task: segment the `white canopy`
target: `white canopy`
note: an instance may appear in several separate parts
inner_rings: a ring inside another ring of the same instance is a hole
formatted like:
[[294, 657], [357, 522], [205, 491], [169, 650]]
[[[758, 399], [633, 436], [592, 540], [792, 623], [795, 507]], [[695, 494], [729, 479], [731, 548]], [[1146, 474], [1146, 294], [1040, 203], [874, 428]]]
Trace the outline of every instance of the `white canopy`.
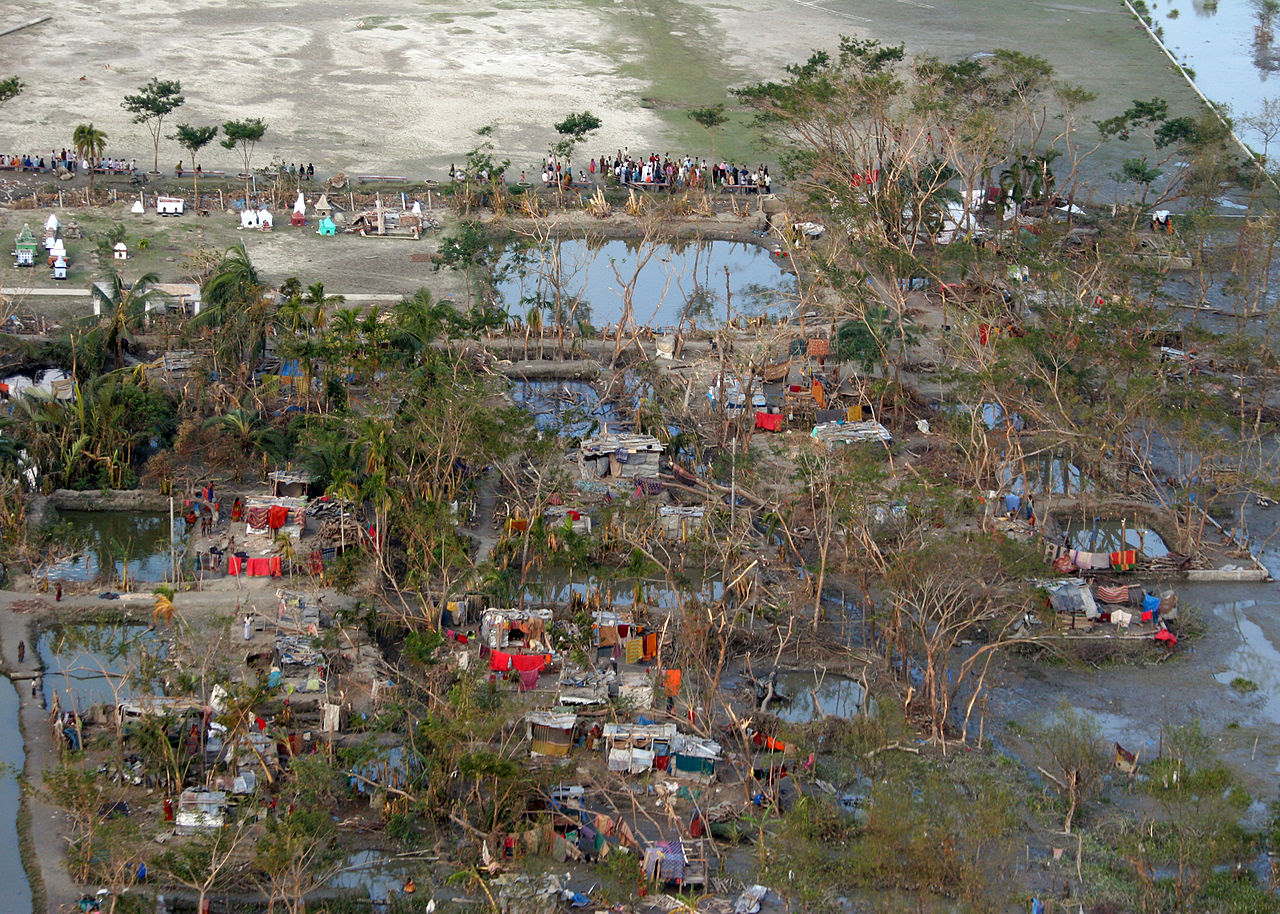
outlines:
[[301, 215], [305, 215], [306, 209], [304, 194], [300, 191], [298, 194], [296, 201], [293, 208], [293, 213]]

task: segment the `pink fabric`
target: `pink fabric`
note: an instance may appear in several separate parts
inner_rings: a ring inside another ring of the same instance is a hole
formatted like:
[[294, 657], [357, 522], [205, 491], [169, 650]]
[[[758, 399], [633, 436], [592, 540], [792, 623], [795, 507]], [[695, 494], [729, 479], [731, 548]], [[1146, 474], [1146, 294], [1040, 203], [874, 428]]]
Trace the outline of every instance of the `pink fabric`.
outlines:
[[520, 671], [520, 680], [519, 691], [531, 691], [537, 688], [540, 672], [536, 670]]

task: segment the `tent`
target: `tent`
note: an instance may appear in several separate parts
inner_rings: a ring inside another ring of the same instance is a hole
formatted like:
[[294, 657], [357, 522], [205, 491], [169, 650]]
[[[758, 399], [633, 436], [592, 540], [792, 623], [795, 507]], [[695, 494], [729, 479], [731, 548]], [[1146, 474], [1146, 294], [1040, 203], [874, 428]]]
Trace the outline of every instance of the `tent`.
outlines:
[[577, 720], [576, 714], [547, 711], [532, 711], [525, 714], [526, 734], [531, 743], [530, 754], [536, 756], [564, 757], [568, 755], [573, 743], [573, 733]]

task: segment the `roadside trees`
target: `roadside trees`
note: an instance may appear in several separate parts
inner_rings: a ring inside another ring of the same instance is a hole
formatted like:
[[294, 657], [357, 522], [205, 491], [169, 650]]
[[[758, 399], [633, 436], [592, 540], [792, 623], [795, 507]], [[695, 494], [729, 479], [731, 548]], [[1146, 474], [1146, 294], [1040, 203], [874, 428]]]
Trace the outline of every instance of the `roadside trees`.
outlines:
[[191, 159], [193, 182], [193, 205], [199, 206], [198, 185], [197, 154], [206, 146], [216, 138], [218, 128], [211, 126], [198, 127], [186, 124], [179, 124], [171, 138], [190, 153]]
[[571, 113], [553, 127], [562, 138], [551, 149], [553, 155], [564, 158], [571, 168], [573, 151], [583, 141], [602, 126], [601, 119], [589, 111], [585, 111], [578, 113]]
[[243, 166], [243, 176], [245, 180], [245, 205], [248, 206], [251, 184], [251, 167], [253, 155], [257, 145], [263, 138], [267, 129], [266, 123], [258, 117], [242, 120], [225, 122], [222, 127], [224, 138], [219, 145], [229, 150], [239, 150]]
[[162, 80], [153, 76], [150, 81], [140, 87], [137, 93], [125, 96], [121, 106], [133, 116], [133, 122], [145, 126], [152, 138], [154, 155], [153, 164], [153, 173], [158, 173], [158, 151], [163, 129], [163, 123], [167, 116], [185, 103], [185, 98], [182, 94], [180, 82], [173, 80]]

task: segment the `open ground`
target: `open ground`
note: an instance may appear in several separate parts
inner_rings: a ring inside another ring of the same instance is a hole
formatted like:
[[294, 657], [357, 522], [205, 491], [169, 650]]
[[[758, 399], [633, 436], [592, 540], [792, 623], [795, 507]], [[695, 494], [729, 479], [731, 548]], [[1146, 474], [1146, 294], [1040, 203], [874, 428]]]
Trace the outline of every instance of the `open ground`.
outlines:
[[[1166, 97], [1181, 109], [1196, 104], [1188, 88], [1117, 0], [726, 0], [707, 5], [678, 0], [487, 0], [461, 5], [431, 0], [395, 0], [286, 3], [278, 0], [159, 0], [143, 9], [123, 0], [71, 0], [62, 4], [39, 3], [2, 15], [1, 27], [51, 12], [53, 21], [0, 38], [0, 55], [30, 88], [0, 112], [0, 151], [40, 152], [68, 145], [71, 123], [92, 121], [109, 135], [108, 153], [147, 161], [148, 135], [120, 107], [120, 99], [152, 76], [181, 79], [188, 103], [173, 119], [204, 124], [257, 115], [270, 124], [258, 160], [313, 161], [324, 173], [340, 170], [422, 176], [437, 173], [475, 144], [474, 130], [495, 123], [494, 144], [516, 169], [533, 168], [555, 135], [551, 125], [569, 111], [592, 109], [605, 123], [592, 148], [687, 151], [747, 160], [769, 156], [754, 140], [746, 112], [733, 111], [729, 125], [711, 136], [687, 117], [688, 109], [730, 100], [725, 89], [766, 79], [842, 34], [906, 43], [908, 51], [953, 59], [1004, 47], [1044, 55], [1062, 78], [1100, 94], [1088, 116], [1106, 117], [1134, 98]], [[234, 154], [212, 146], [204, 166], [231, 168]], [[160, 163], [168, 171], [181, 154], [169, 143]], [[1104, 152], [1097, 166], [1104, 176], [1120, 154]]]

